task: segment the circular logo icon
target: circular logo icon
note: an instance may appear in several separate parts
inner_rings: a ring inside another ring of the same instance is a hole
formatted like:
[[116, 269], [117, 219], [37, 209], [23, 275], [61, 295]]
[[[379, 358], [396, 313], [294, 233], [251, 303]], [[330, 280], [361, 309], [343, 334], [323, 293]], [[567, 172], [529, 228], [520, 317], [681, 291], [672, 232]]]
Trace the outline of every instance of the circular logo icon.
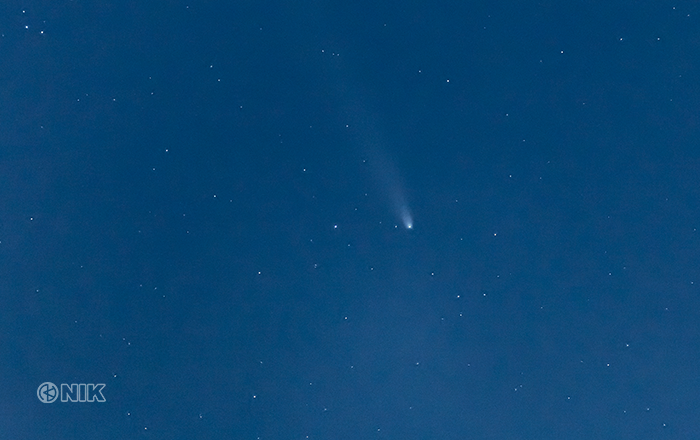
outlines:
[[58, 397], [59, 391], [55, 384], [48, 382], [44, 382], [38, 387], [37, 391], [37, 395], [39, 399], [42, 403], [53, 403]]

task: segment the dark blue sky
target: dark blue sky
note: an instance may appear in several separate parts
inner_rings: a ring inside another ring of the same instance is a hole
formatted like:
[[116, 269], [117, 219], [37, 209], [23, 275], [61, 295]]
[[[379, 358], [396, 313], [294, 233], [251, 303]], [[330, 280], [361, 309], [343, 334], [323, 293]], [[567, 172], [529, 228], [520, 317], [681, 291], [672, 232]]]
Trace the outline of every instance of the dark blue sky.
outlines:
[[[0, 6], [0, 397], [0, 437], [10, 439], [665, 439], [696, 439], [700, 434], [700, 181], [700, 6], [690, 1], [270, 2], [246, 1], [80, 2], [7, 2]], [[105, 403], [41, 403], [36, 388], [44, 383], [104, 383]]]

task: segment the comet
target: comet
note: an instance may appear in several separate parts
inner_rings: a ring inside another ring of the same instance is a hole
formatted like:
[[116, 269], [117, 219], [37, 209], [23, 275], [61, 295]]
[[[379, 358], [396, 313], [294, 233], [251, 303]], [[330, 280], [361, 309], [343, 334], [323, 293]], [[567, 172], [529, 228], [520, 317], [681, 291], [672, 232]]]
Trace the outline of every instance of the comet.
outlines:
[[408, 206], [407, 205], [403, 205], [400, 209], [400, 217], [403, 224], [406, 229], [413, 229], [413, 220], [412, 215]]

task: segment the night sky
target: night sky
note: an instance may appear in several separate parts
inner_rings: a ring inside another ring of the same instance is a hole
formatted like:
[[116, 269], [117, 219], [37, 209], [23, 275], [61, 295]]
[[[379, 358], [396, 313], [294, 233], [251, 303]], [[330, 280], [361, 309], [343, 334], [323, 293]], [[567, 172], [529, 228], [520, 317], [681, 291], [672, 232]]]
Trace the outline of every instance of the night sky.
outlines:
[[[0, 439], [323, 439], [332, 440], [385, 439], [698, 439], [700, 431], [700, 4], [689, 1], [289, 1], [61, 1], [3, 2], [0, 9]], [[104, 383], [105, 403], [41, 403], [36, 387], [44, 383]]]

